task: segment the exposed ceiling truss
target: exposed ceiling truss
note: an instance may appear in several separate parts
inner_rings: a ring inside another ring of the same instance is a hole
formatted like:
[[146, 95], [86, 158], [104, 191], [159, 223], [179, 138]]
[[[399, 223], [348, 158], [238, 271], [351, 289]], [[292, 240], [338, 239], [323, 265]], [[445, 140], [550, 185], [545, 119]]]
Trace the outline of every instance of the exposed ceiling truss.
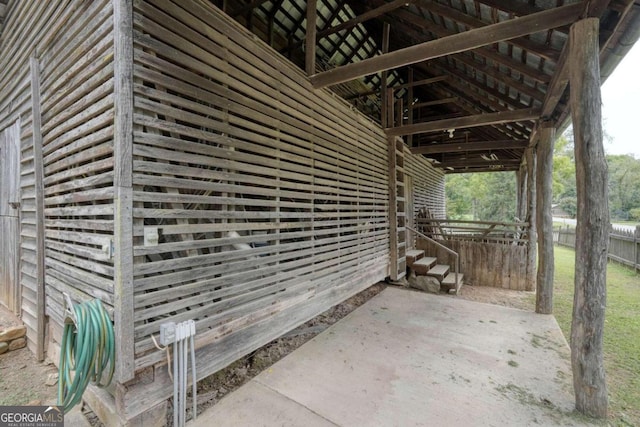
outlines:
[[[305, 56], [311, 55], [315, 61], [308, 73], [314, 86], [330, 88], [373, 119], [381, 121], [383, 77], [394, 98], [386, 104], [392, 108], [393, 125], [386, 127], [387, 134], [403, 136], [413, 151], [431, 158], [447, 172], [516, 170], [527, 146], [535, 143], [538, 122], [543, 119], [561, 127], [569, 113], [567, 105], [568, 68], [566, 63], [569, 26], [581, 17], [595, 16], [600, 18], [601, 64], [615, 66], [617, 43], [621, 37], [638, 39], [629, 29], [640, 24], [640, 0], [315, 0], [316, 11], [315, 44], [307, 38], [307, 0], [210, 0], [299, 66], [305, 69]], [[390, 28], [388, 53], [383, 53], [383, 28], [386, 23]]]

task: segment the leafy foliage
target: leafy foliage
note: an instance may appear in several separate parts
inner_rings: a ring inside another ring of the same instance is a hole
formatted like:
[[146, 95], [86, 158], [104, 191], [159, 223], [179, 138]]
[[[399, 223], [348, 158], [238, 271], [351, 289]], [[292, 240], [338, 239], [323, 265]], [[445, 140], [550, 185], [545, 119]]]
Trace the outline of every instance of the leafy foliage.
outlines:
[[[631, 155], [606, 155], [608, 167], [609, 179], [608, 189], [609, 193], [609, 206], [612, 219], [631, 219], [640, 220], [640, 196], [640, 159], [636, 159]], [[576, 216], [577, 208], [575, 173], [575, 164], [573, 138], [571, 132], [567, 132], [557, 140], [554, 149], [553, 193], [555, 202], [567, 213], [572, 216]]]
[[445, 185], [447, 200], [447, 217], [453, 219], [500, 221], [505, 221], [509, 222], [514, 220], [516, 205], [516, 178], [514, 172], [494, 172], [490, 173], [460, 174], [447, 175]]
[[[513, 221], [516, 214], [516, 180], [514, 172], [497, 172], [493, 173], [455, 174], [446, 176], [447, 216], [452, 219], [502, 221]], [[609, 205], [612, 219], [640, 220], [640, 159], [636, 159], [631, 155], [606, 155], [609, 172]], [[576, 174], [573, 136], [570, 131], [559, 137], [554, 146], [553, 181], [553, 202], [569, 215], [575, 217], [577, 210], [576, 185]]]

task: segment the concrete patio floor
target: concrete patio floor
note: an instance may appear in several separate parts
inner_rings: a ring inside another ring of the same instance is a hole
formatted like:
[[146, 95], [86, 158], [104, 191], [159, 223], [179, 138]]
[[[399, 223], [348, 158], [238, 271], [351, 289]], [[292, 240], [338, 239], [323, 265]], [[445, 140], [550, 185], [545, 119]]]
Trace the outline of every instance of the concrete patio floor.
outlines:
[[504, 307], [421, 293], [399, 288], [388, 288], [199, 416], [190, 426], [389, 426], [463, 426], [588, 425], [588, 421], [574, 412], [569, 349], [554, 317]]

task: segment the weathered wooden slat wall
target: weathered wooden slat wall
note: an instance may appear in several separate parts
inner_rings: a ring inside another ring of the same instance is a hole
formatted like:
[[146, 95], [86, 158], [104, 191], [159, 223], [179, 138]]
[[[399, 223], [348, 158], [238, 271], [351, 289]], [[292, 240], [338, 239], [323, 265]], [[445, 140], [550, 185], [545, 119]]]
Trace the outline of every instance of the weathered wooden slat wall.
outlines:
[[[227, 17], [204, 2], [176, 2], [155, 0], [134, 2], [134, 126], [134, 217], [135, 257], [135, 332], [138, 370], [165, 358], [154, 348], [149, 335], [158, 333], [161, 322], [196, 318], [201, 343], [220, 340], [220, 327], [247, 340], [238, 347], [216, 347], [217, 356], [199, 370], [203, 375], [219, 369], [235, 357], [284, 332], [277, 320], [266, 335], [253, 336], [252, 328], [283, 311], [292, 313], [289, 328], [388, 275], [388, 205], [386, 140], [380, 128], [326, 91], [314, 91], [304, 75]], [[293, 310], [299, 304], [307, 304], [309, 309]]]
[[0, 129], [0, 243], [0, 261], [0, 303], [6, 306], [14, 313], [20, 313], [20, 287], [18, 282], [19, 254], [19, 243], [18, 245], [20, 202], [19, 186], [20, 180], [19, 174], [20, 152], [20, 121], [15, 123], [4, 130]]
[[35, 182], [33, 156], [32, 113], [30, 70], [29, 61], [37, 46], [43, 44], [65, 21], [73, 5], [80, 5], [80, 1], [73, 2], [65, 1], [46, 2], [10, 0], [7, 5], [7, 13], [0, 43], [0, 69], [2, 73], [0, 86], [0, 130], [20, 119], [20, 253], [21, 317], [27, 328], [27, 346], [35, 353], [41, 353], [42, 349], [37, 349], [37, 337], [39, 332], [44, 333], [38, 325], [38, 278], [39, 270], [36, 237], [36, 223]]
[[[526, 264], [528, 245], [500, 244], [459, 241], [438, 240], [442, 244], [458, 253], [460, 261], [460, 272], [464, 274], [466, 283], [479, 286], [486, 286], [517, 290], [527, 290], [527, 277]], [[452, 257], [446, 252], [432, 243], [418, 237], [416, 247], [425, 251], [428, 256], [437, 257], [438, 263], [452, 265], [453, 261]]]
[[414, 219], [421, 208], [428, 208], [435, 218], [446, 218], [445, 203], [444, 173], [439, 169], [434, 168], [422, 155], [411, 155], [405, 154], [405, 161], [406, 173], [413, 178], [414, 194]]
[[62, 325], [64, 303], [62, 293], [68, 293], [75, 302], [99, 297], [108, 309], [113, 310], [113, 264], [111, 253], [113, 234], [113, 42], [112, 6], [107, 0], [84, 3], [75, 9], [65, 24], [37, 57], [40, 65], [41, 123], [44, 204], [46, 313], [53, 322], [51, 339], [57, 340], [57, 331]]

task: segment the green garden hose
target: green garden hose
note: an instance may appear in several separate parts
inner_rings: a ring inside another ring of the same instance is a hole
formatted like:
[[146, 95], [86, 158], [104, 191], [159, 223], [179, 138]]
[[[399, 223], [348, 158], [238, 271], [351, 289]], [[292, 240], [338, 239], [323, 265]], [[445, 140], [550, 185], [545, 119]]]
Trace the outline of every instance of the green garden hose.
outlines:
[[109, 385], [113, 377], [115, 365], [115, 344], [113, 326], [109, 317], [99, 299], [95, 300], [73, 305], [74, 320], [66, 320], [62, 340], [60, 354], [58, 389], [58, 405], [63, 406], [65, 413], [79, 402], [90, 380], [101, 388]]

